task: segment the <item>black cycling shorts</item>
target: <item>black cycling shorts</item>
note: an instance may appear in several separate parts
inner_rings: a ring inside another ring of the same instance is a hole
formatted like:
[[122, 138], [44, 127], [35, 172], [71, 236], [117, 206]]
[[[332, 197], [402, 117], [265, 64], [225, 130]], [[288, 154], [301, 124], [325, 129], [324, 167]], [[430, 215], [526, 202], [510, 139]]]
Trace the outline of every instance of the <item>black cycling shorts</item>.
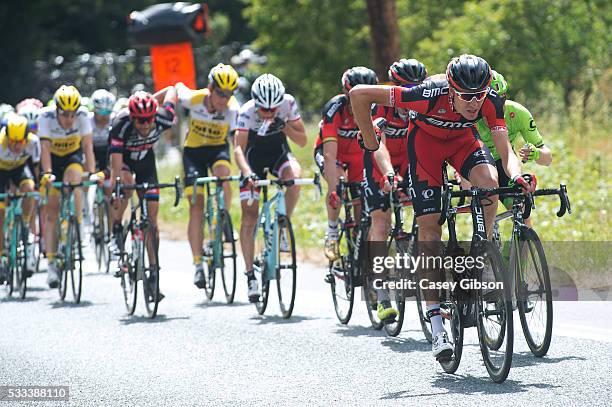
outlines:
[[[154, 153], [151, 149], [142, 160], [130, 160], [127, 155], [123, 155], [123, 170], [135, 174], [135, 180], [137, 184], [145, 183], [154, 184], [158, 184], [158, 178]], [[159, 201], [159, 189], [155, 188], [156, 189], [147, 190], [145, 194], [149, 200], [155, 201]]]
[[109, 163], [109, 146], [101, 146], [99, 147], [94, 147], [95, 165], [96, 171], [104, 171], [108, 169]]
[[83, 162], [83, 153], [81, 148], [75, 152], [65, 156], [58, 156], [51, 154], [51, 160], [52, 172], [55, 177], [55, 181], [63, 182], [63, 176], [67, 168], [69, 167], [78, 165], [80, 167], [80, 171], [83, 172], [84, 171]]
[[191, 196], [194, 180], [194, 173], [198, 171], [198, 177], [203, 177], [208, 176], [208, 170], [220, 165], [230, 168], [230, 152], [229, 145], [227, 142], [225, 145], [217, 146], [210, 146], [193, 148], [189, 147], [184, 147], [183, 158], [184, 179], [185, 193]]
[[34, 178], [29, 168], [26, 164], [24, 164], [12, 170], [0, 170], [0, 193], [6, 193], [11, 183], [16, 187], [19, 188], [24, 181], [30, 180], [33, 184]]

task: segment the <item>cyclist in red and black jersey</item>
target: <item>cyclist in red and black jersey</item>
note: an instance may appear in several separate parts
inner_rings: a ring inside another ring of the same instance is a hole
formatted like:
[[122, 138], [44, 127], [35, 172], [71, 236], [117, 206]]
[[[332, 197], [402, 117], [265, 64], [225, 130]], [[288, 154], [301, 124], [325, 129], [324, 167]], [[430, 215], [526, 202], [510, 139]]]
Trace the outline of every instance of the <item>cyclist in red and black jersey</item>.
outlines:
[[[387, 210], [389, 206], [389, 193], [392, 187], [389, 183], [388, 175], [397, 175], [396, 181], [401, 181], [408, 176], [408, 166], [407, 139], [410, 116], [409, 109], [377, 105], [371, 113], [375, 119], [385, 118], [387, 125], [382, 134], [380, 148], [374, 152], [365, 152], [364, 157], [364, 179], [365, 201], [372, 219], [368, 241], [386, 242], [391, 225], [391, 212]], [[388, 72], [389, 80], [397, 86], [411, 88], [422, 83], [427, 76], [427, 71], [423, 63], [415, 59], [402, 59], [391, 65]], [[388, 290], [384, 288], [376, 288], [378, 302], [377, 311], [379, 319], [385, 323], [393, 323], [399, 311], [391, 307]]]
[[[326, 202], [328, 217], [328, 226], [325, 236], [325, 254], [328, 259], [335, 260], [338, 256], [338, 249], [337, 245], [338, 235], [339, 198], [336, 193], [336, 188], [340, 176], [344, 174], [342, 166], [347, 165], [347, 182], [361, 182], [363, 175], [363, 153], [357, 141], [358, 128], [354, 121], [350, 103], [347, 95], [351, 88], [359, 84], [378, 84], [378, 79], [374, 71], [365, 67], [359, 66], [348, 69], [344, 72], [341, 79], [343, 93], [335, 96], [327, 102], [323, 110], [323, 117], [319, 124], [319, 137], [315, 140], [314, 153], [314, 159], [328, 185], [328, 190]], [[358, 189], [353, 188], [350, 193], [355, 202], [355, 215], [359, 215], [361, 208]]]
[[[419, 241], [425, 255], [430, 256], [439, 255], [439, 242], [441, 238], [441, 226], [437, 224], [441, 205], [442, 164], [446, 160], [476, 187], [497, 187], [497, 170], [491, 156], [479, 139], [474, 124], [483, 117], [491, 130], [496, 147], [502, 159], [504, 171], [526, 190], [534, 191], [535, 185], [529, 184], [521, 174], [520, 163], [510, 145], [504, 117], [503, 101], [489, 86], [491, 79], [491, 70], [487, 62], [479, 57], [465, 54], [451, 60], [447, 67], [445, 79], [426, 80], [423, 84], [412, 88], [377, 86], [359, 86], [351, 90], [350, 96], [356, 121], [363, 135], [364, 148], [374, 150], [378, 148], [377, 136], [372, 124], [370, 109], [372, 103], [411, 109], [416, 112], [415, 119], [410, 123], [408, 143], [410, 190], [413, 206], [419, 227]], [[426, 291], [427, 306], [434, 338], [432, 350], [435, 357], [451, 357], [452, 347], [442, 324], [437, 293]], [[490, 234], [497, 207], [497, 197], [492, 197], [491, 204], [484, 208], [487, 230]]]

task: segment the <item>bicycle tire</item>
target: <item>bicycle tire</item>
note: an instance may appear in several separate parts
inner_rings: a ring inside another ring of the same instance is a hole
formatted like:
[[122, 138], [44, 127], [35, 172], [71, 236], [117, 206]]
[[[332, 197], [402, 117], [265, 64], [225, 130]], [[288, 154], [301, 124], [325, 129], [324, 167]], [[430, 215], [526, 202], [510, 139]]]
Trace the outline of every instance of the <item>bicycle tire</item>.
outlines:
[[433, 341], [433, 337], [431, 329], [431, 325], [429, 320], [426, 315], [427, 311], [426, 302], [423, 291], [419, 284], [419, 280], [417, 277], [416, 282], [416, 298], [415, 300], [421, 328], [426, 340], [430, 343], [434, 342]]
[[254, 261], [253, 263], [254, 271], [259, 287], [261, 287], [261, 294], [258, 301], [255, 303], [256, 309], [259, 315], [263, 315], [265, 312], [267, 307], [269, 294], [269, 281], [266, 277], [266, 253], [270, 252], [268, 241], [266, 237], [265, 224], [261, 221], [257, 226], [255, 237], [254, 254]]
[[[284, 219], [279, 219], [279, 229], [277, 247], [276, 278], [278, 294], [279, 304], [281, 311], [282, 317], [286, 319], [290, 318], [294, 309], [296, 292], [297, 276], [297, 270], [294, 235], [291, 222], [289, 218], [285, 217]], [[283, 230], [287, 231], [285, 235], [289, 240], [289, 251], [283, 251], [281, 246]], [[286, 256], [282, 255], [289, 254]]]
[[83, 258], [80, 231], [80, 226], [75, 217], [71, 222], [71, 226], [73, 229], [73, 235], [70, 257], [71, 255], [70, 268], [71, 285], [74, 301], [78, 304], [80, 303], [82, 291], [82, 285], [83, 277], [82, 264]]
[[58, 226], [60, 234], [57, 253], [56, 264], [58, 266], [59, 278], [59, 283], [58, 288], [61, 301], [65, 301], [68, 285], [68, 273], [67, 268], [70, 268], [69, 262], [71, 261], [70, 256], [72, 241], [72, 229], [68, 226], [66, 227], [65, 234], [62, 230], [62, 220], [60, 219]]
[[207, 299], [212, 300], [214, 295], [216, 280], [216, 273], [214, 260], [217, 229], [216, 224], [212, 223], [213, 217], [216, 221], [217, 212], [212, 211], [212, 216], [208, 216], [209, 210], [207, 207], [205, 218], [205, 231], [204, 236], [208, 236], [204, 240], [204, 249], [203, 251], [204, 271], [206, 282], [204, 289]]
[[15, 280], [16, 286], [14, 287], [19, 294], [19, 299], [25, 299], [27, 288], [27, 262], [28, 240], [28, 233], [21, 217], [16, 217], [14, 227], [17, 227], [16, 234], [17, 232], [15, 244], [17, 245], [16, 249], [15, 268]]
[[[408, 293], [405, 289], [396, 289], [389, 293], [392, 305], [398, 312], [395, 322], [389, 324], [385, 324], [384, 327], [385, 332], [390, 336], [395, 337], [401, 332], [403, 325], [405, 314], [406, 300]], [[402, 257], [406, 254], [410, 255], [409, 250], [409, 242], [406, 240], [399, 240], [393, 239], [391, 244], [395, 243], [396, 251], [399, 256]], [[397, 278], [404, 279], [405, 274], [401, 269], [396, 275]], [[386, 255], [390, 256], [391, 252]]]
[[227, 304], [232, 304], [234, 300], [237, 277], [237, 262], [236, 243], [233, 235], [234, 231], [232, 221], [228, 211], [224, 210], [222, 214], [222, 230], [224, 231], [223, 252], [223, 266], [221, 270], [221, 275], [224, 292]]
[[[140, 248], [140, 254], [139, 263], [141, 267], [141, 273], [143, 281], [143, 290], [146, 310], [148, 317], [152, 319], [156, 317], [158, 311], [159, 301], [159, 258], [158, 253], [159, 247], [154, 228], [150, 225], [146, 225], [142, 230], [142, 240], [143, 244]], [[152, 256], [155, 261], [154, 265], [151, 265], [148, 254], [147, 246], [149, 241], [151, 242], [153, 251]]]
[[[546, 320], [544, 326], [544, 334], [539, 342], [534, 338], [534, 330], [530, 328], [527, 314], [531, 314], [536, 307], [529, 304], [525, 294], [533, 293], [529, 286], [525, 281], [518, 268], [516, 278], [517, 283], [516, 288], [517, 305], [524, 335], [531, 352], [537, 357], [542, 357], [547, 354], [550, 346], [552, 335], [553, 313], [553, 305], [551, 284], [547, 261], [543, 247], [537, 234], [532, 228], [524, 228], [521, 232], [519, 238], [521, 242], [526, 242], [529, 247], [529, 257], [531, 257], [534, 266], [539, 263], [541, 273], [536, 269], [538, 280], [538, 292], [545, 295], [545, 304]], [[526, 293], [522, 284], [527, 284], [527, 292]], [[537, 260], [533, 257], [537, 255]]]
[[41, 258], [45, 257], [45, 249], [44, 244], [45, 246], [44, 238], [45, 224], [45, 220], [43, 216], [41, 216], [41, 212], [42, 208], [40, 204], [36, 204], [36, 212], [38, 227], [36, 238], [37, 238], [36, 242], [35, 247], [37, 247], [36, 258], [36, 273], [40, 272], [40, 266]]
[[[133, 231], [129, 227], [127, 230], [128, 238], [124, 241], [123, 238], [123, 227], [118, 238], [120, 242], [130, 242], [130, 247], [125, 249], [125, 243], [122, 244], [123, 250], [120, 261], [121, 281], [121, 285], [124, 298], [124, 303], [129, 316], [134, 314], [136, 308], [138, 291], [138, 278], [137, 269], [132, 259], [134, 250], [140, 250], [134, 247], [136, 236], [133, 235]], [[142, 244], [141, 239], [137, 244]]]
[[[496, 383], [501, 383], [505, 381], [509, 373], [512, 364], [514, 332], [513, 325], [512, 300], [508, 273], [504, 272], [502, 260], [498, 249], [490, 242], [482, 242], [479, 253], [483, 253], [490, 264], [492, 273], [489, 277], [493, 277], [496, 283], [502, 282], [503, 288], [485, 291], [480, 288], [477, 292], [477, 325], [480, 349], [489, 377]], [[490, 347], [487, 338], [498, 337], [488, 333], [486, 327], [489, 323], [494, 327], [496, 323], [505, 325], [505, 333], [501, 347], [497, 350]], [[501, 313], [501, 318], [487, 318], [492, 315], [499, 317]], [[483, 281], [480, 271], [478, 281]]]
[[329, 262], [328, 271], [328, 275], [331, 276], [330, 283], [332, 298], [336, 315], [340, 323], [347, 325], [351, 318], [354, 304], [355, 290], [353, 275], [354, 267], [352, 253], [352, 242], [349, 241], [352, 230], [343, 228], [338, 239], [339, 258]]
[[447, 359], [441, 359], [438, 361], [445, 372], [451, 374], [456, 372], [461, 362], [464, 336], [464, 329], [460, 310], [460, 306], [456, 301], [452, 300], [450, 301], [442, 302], [440, 305], [441, 314], [443, 318], [443, 322], [449, 321], [450, 327], [450, 340], [452, 341], [453, 349], [453, 355]]

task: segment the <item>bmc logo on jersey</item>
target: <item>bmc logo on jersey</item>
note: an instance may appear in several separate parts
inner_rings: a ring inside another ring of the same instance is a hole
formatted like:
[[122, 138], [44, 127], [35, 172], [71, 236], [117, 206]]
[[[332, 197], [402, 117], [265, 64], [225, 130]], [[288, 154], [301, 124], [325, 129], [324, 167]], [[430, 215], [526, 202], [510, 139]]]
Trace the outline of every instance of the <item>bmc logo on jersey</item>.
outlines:
[[438, 127], [454, 129], [455, 128], [468, 128], [473, 126], [473, 123], [469, 122], [464, 123], [452, 121], [444, 121], [440, 120], [430, 117], [426, 117], [426, 121], [431, 124]]
[[408, 127], [402, 128], [396, 128], [388, 127], [385, 131], [385, 136], [388, 138], [393, 138], [391, 139], [397, 138], [401, 138], [405, 137], [408, 131]]
[[338, 129], [337, 132], [338, 136], [351, 139], [356, 138], [359, 131], [358, 129], [354, 130], [355, 129]]
[[426, 89], [428, 88], [423, 89], [422, 96], [427, 98], [431, 98], [436, 97], [440, 95], [448, 94], [450, 88], [446, 87], [442, 87], [444, 88], [440, 88]]
[[337, 112], [342, 105], [342, 101], [338, 101], [331, 106], [326, 113], [326, 116], [331, 120], [336, 112]]

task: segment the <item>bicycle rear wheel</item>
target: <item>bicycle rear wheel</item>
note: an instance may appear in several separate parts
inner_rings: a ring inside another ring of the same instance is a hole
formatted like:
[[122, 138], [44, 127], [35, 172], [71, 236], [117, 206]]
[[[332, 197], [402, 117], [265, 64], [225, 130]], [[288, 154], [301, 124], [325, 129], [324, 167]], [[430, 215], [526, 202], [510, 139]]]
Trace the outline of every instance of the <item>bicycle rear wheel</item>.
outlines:
[[[395, 337], [400, 333], [403, 325], [404, 319], [406, 300], [409, 293], [406, 289], [390, 289], [389, 295], [392, 306], [399, 312], [394, 323], [384, 325], [384, 329], [388, 335]], [[406, 255], [410, 255], [410, 247], [411, 237], [407, 237], [406, 239], [399, 240], [393, 239], [388, 256], [393, 256], [398, 255], [402, 259]], [[402, 269], [394, 268], [390, 280], [393, 281], [401, 282], [405, 281], [406, 274], [406, 270]], [[392, 251], [393, 245], [395, 246], [395, 252]]]
[[553, 310], [552, 292], [548, 267], [543, 247], [537, 234], [533, 229], [525, 228], [520, 232], [519, 245], [521, 253], [517, 254], [517, 266], [516, 279], [517, 283], [516, 290], [517, 302], [522, 328], [528, 345], [533, 354], [538, 357], [546, 355], [550, 346], [552, 334]]
[[354, 295], [355, 289], [353, 281], [353, 272], [354, 268], [352, 254], [352, 243], [350, 240], [351, 229], [342, 228], [338, 241], [339, 254], [339, 258], [329, 263], [328, 272], [328, 281], [330, 284], [333, 303], [338, 320], [343, 324], [347, 324], [351, 318], [354, 302]]
[[[133, 256], [135, 253], [139, 253], [139, 248], [143, 243], [140, 234], [134, 234], [132, 230], [128, 228], [127, 232], [128, 236], [123, 245], [123, 250], [120, 262], [121, 281], [121, 285], [123, 293], [125, 305], [129, 316], [135, 312], [137, 301], [137, 296], [138, 278], [137, 269], [133, 261]], [[119, 241], [124, 242], [123, 238], [119, 236]], [[123, 231], [119, 233], [123, 234]]]
[[255, 235], [254, 254], [254, 263], [253, 261], [254, 272], [258, 285], [261, 289], [261, 293], [258, 300], [255, 304], [258, 314], [263, 315], [267, 307], [269, 294], [269, 281], [266, 276], [267, 268], [266, 264], [267, 260], [267, 255], [270, 255], [270, 241], [267, 237], [264, 223], [260, 222], [257, 227], [258, 228]]
[[71, 222], [72, 234], [72, 243], [70, 247], [70, 269], [71, 285], [73, 296], [76, 304], [80, 303], [82, 288], [83, 273], [82, 272], [82, 263], [83, 259], [79, 224], [74, 218]]
[[291, 223], [289, 218], [285, 217], [279, 219], [279, 230], [277, 246], [277, 268], [276, 277], [279, 301], [282, 316], [286, 319], [290, 318], [295, 304], [296, 286], [297, 272], [294, 235]]
[[[501, 257], [495, 245], [489, 242], [483, 242], [484, 244], [479, 252], [484, 256], [484, 270], [477, 272], [477, 281], [489, 284], [494, 282], [494, 287], [477, 289], [477, 324], [480, 347], [484, 362], [490, 377], [495, 383], [502, 383], [507, 377], [512, 363], [513, 343], [514, 334], [513, 329], [512, 299], [508, 274], [504, 272]], [[498, 350], [491, 346], [491, 338], [500, 338], [502, 343]]]
[[222, 248], [223, 246], [223, 262], [223, 266], [221, 270], [221, 274], [225, 297], [228, 304], [233, 303], [235, 294], [237, 274], [237, 264], [236, 243], [234, 238], [232, 221], [228, 211], [224, 210], [222, 214], [222, 229], [224, 234]]
[[[149, 225], [142, 228], [143, 239], [143, 243], [140, 249], [139, 264], [141, 268], [141, 273], [143, 281], [143, 290], [146, 310], [149, 318], [156, 318], [160, 298], [159, 293], [159, 264], [158, 251], [159, 247], [157, 238], [153, 227]], [[151, 253], [148, 253], [147, 246], [151, 248]]]

